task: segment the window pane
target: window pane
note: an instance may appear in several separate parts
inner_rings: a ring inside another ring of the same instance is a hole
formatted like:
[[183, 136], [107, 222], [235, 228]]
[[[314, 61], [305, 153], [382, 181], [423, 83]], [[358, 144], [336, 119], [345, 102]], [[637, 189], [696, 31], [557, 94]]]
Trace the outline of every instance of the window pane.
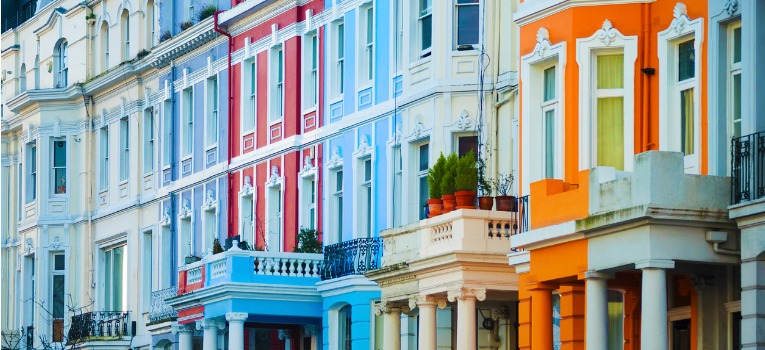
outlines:
[[624, 125], [623, 124], [623, 97], [615, 97], [611, 98], [599, 98], [597, 101], [597, 160], [599, 166], [608, 166], [616, 168], [618, 170], [623, 170]]
[[53, 275], [53, 307], [52, 309], [53, 317], [59, 319], [64, 317], [65, 283], [64, 275]]
[[[457, 7], [457, 45], [471, 45], [479, 43], [479, 5], [464, 5]], [[466, 0], [460, 0], [459, 3], [468, 2], [473, 2]]]
[[338, 25], [338, 34], [337, 38], [338, 42], [337, 41], [338, 53], [338, 58], [343, 58], [344, 56], [344, 23], [343, 25], [342, 23]]
[[426, 218], [425, 213], [424, 206], [427, 205], [427, 201], [429, 196], [428, 189], [427, 176], [423, 176], [419, 178], [419, 205], [417, 209], [420, 213], [419, 218], [424, 219]]
[[685, 42], [678, 45], [678, 81], [681, 81], [695, 77], [695, 59], [694, 44], [695, 40], [691, 40], [686, 42]]
[[545, 178], [554, 178], [554, 162], [555, 142], [554, 138], [555, 122], [555, 110], [549, 110], [545, 112], [544, 129], [544, 143], [545, 147], [544, 151], [545, 163]]
[[429, 144], [425, 144], [419, 147], [419, 171], [425, 171], [428, 169], [429, 165], [428, 161], [429, 157]]
[[461, 157], [467, 154], [472, 150], [477, 160], [478, 153], [478, 136], [466, 136], [458, 138], [458, 155]]
[[741, 75], [736, 73], [733, 77], [732, 97], [732, 101], [731, 101], [733, 109], [732, 115], [733, 123], [733, 137], [741, 137]]
[[338, 192], [343, 190], [343, 173], [342, 171], [338, 171], [337, 173], [336, 171], [336, 191], [338, 191]]
[[65, 149], [66, 141], [54, 141], [54, 167], [66, 167], [66, 147]]
[[554, 66], [544, 70], [544, 88], [543, 86], [544, 92], [543, 101], [549, 101], [555, 99], [555, 71], [556, 67]]
[[733, 30], [733, 62], [736, 63], [741, 62], [741, 27], [739, 27]]
[[373, 39], [373, 10], [374, 9], [371, 8], [367, 9], [367, 15], [366, 22], [367, 20], [366, 41], [368, 43], [372, 43]]
[[55, 184], [55, 193], [58, 194], [62, 194], [66, 193], [66, 169], [64, 168], [56, 168], [54, 172]]
[[54, 256], [54, 270], [61, 271], [65, 269], [65, 262], [64, 255], [60, 254]]
[[616, 89], [624, 87], [624, 62], [623, 55], [601, 55], [597, 57], [597, 89]]
[[692, 88], [681, 91], [681, 151], [686, 155], [694, 154], [694, 89]]
[[367, 160], [365, 161], [364, 162], [364, 181], [371, 181], [371, 160]]
[[123, 311], [123, 303], [122, 305], [123, 296], [124, 260], [124, 247], [120, 247], [113, 250], [114, 259], [113, 266], [113, 310], [105, 310], [108, 311]]
[[104, 279], [105, 283], [104, 294], [104, 305], [107, 310], [111, 309], [112, 303], [112, 299], [111, 288], [113, 287], [112, 280], [112, 264], [113, 256], [112, 251], [106, 251], [104, 254], [104, 258], [105, 264], [104, 268], [105, 274]]
[[421, 44], [422, 42], [421, 49], [426, 50], [430, 48], [432, 44], [432, 15], [428, 15], [423, 17], [421, 21], [422, 25], [422, 33]]

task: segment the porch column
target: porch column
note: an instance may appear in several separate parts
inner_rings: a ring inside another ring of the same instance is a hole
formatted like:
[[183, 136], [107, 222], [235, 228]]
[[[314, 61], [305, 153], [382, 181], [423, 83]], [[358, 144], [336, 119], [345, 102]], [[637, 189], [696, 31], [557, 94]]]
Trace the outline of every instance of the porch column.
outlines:
[[285, 350], [291, 350], [291, 331], [288, 329], [282, 329], [278, 330], [278, 335], [279, 339], [284, 341], [285, 345]]
[[742, 287], [741, 298], [741, 331], [742, 349], [762, 350], [765, 349], [765, 313], [765, 261], [757, 260], [757, 258], [742, 260], [741, 271], [741, 283]]
[[444, 309], [446, 305], [446, 301], [443, 299], [438, 299], [432, 296], [421, 295], [417, 299], [417, 306], [419, 309], [419, 325], [418, 348], [420, 350], [436, 350], [436, 344], [437, 328], [436, 319], [436, 307]]
[[178, 334], [178, 350], [193, 350], [193, 343], [192, 339], [194, 331], [194, 329], [191, 325], [187, 324], [173, 324], [172, 327], [172, 334]]
[[674, 268], [674, 261], [670, 260], [648, 260], [635, 263], [636, 268], [642, 270], [641, 315], [641, 349], [654, 350], [666, 350], [668, 346], [667, 303], [666, 280], [666, 269]]
[[608, 331], [607, 288], [607, 281], [610, 277], [609, 275], [595, 271], [588, 271], [584, 273], [585, 280], [586, 306], [586, 316], [585, 320], [586, 334], [585, 341], [587, 350], [608, 350]]
[[311, 344], [309, 349], [302, 349], [305, 350], [318, 350], [320, 344], [318, 344], [318, 340], [317, 336], [321, 333], [322, 329], [320, 326], [315, 325], [311, 324], [312, 325], [303, 325], [303, 334], [310, 336]]
[[388, 301], [384, 301], [376, 311], [376, 315], [384, 314], [384, 350], [400, 350], [400, 344], [401, 340], [400, 336], [401, 326], [400, 319], [402, 310], [409, 312], [409, 307], [396, 303]]
[[552, 326], [553, 324], [552, 315], [552, 291], [555, 287], [545, 284], [540, 283], [530, 286], [531, 302], [531, 348], [535, 350], [553, 350]]
[[460, 289], [449, 291], [447, 295], [450, 302], [457, 301], [457, 349], [464, 350], [475, 350], [476, 346], [477, 336], [476, 331], [477, 327], [476, 318], [476, 300], [483, 301], [486, 295], [486, 290], [483, 288], [477, 288], [473, 289], [467, 288], [460, 288]]
[[217, 331], [220, 329], [224, 329], [225, 323], [214, 319], [205, 319], [196, 321], [196, 326], [197, 330], [203, 330], [203, 350], [217, 350]]
[[244, 323], [248, 317], [248, 313], [232, 312], [234, 313], [226, 313], [226, 319], [229, 325], [229, 332], [228, 336], [229, 340], [228, 342], [229, 350], [244, 350]]

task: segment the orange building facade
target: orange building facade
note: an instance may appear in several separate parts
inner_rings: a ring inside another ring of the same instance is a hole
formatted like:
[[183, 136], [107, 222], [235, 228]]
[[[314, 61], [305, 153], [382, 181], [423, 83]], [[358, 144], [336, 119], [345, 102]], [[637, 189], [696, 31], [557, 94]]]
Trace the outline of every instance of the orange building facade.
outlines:
[[709, 175], [707, 64], [708, 2], [696, 0], [614, 1], [565, 1], [527, 0], [522, 2], [513, 18], [520, 27], [520, 143], [519, 179], [521, 192], [530, 196], [531, 231], [514, 236], [509, 260], [519, 274], [519, 349], [722, 349], [741, 347], [740, 241], [736, 223], [729, 218], [730, 178]]

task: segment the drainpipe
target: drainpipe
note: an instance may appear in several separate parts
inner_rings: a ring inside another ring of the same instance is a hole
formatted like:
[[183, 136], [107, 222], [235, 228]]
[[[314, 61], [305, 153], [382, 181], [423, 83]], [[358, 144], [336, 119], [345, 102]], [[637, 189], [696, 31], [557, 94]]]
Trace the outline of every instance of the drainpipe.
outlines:
[[228, 39], [227, 66], [228, 86], [228, 117], [227, 115], [228, 123], [227, 133], [228, 145], [227, 153], [230, 155], [233, 148], [233, 139], [231, 136], [230, 132], [232, 124], [233, 106], [233, 94], [232, 63], [233, 41], [231, 34], [223, 30], [219, 26], [219, 14], [223, 12], [222, 10], [214, 12], [214, 30], [220, 34], [226, 36]]
[[[638, 152], [644, 152], [654, 148], [649, 136], [650, 132], [651, 99], [650, 96], [651, 91], [650, 84], [650, 76], [646, 73], [641, 74], [642, 96], [642, 103], [640, 104], [642, 129], [641, 133], [642, 143], [642, 149]], [[649, 51], [650, 47], [650, 41], [651, 35], [650, 30], [651, 8], [651, 4], [642, 4], [643, 26], [643, 36], [642, 41], [643, 45], [642, 49], [641, 68], [648, 68], [650, 57]]]

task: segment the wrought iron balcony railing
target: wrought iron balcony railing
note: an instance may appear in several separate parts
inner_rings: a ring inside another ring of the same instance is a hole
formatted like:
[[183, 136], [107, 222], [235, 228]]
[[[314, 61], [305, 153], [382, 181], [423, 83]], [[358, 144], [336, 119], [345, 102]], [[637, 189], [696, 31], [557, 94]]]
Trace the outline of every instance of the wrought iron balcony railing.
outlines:
[[151, 307], [149, 315], [149, 323], [152, 324], [170, 321], [177, 319], [177, 311], [171, 306], [167, 304], [165, 300], [169, 298], [177, 295], [177, 287], [170, 287], [168, 288], [152, 292], [151, 297]]
[[381, 267], [381, 260], [383, 252], [383, 240], [379, 237], [373, 238], [360, 238], [326, 246], [324, 249], [324, 262], [323, 267], [322, 280], [327, 280], [350, 275], [361, 275], [368, 271], [377, 269]]
[[732, 139], [731, 146], [731, 204], [737, 204], [743, 202], [755, 200], [765, 197], [765, 131], [756, 133]]
[[14, 14], [3, 20], [2, 27], [2, 32], [15, 28], [22, 24], [34, 16], [36, 7], [36, 1], [30, 1], [28, 4]]
[[95, 311], [73, 316], [67, 339], [70, 344], [86, 340], [92, 338], [101, 338], [101, 340], [106, 337], [121, 337], [130, 336], [130, 327], [128, 327], [129, 311]]

